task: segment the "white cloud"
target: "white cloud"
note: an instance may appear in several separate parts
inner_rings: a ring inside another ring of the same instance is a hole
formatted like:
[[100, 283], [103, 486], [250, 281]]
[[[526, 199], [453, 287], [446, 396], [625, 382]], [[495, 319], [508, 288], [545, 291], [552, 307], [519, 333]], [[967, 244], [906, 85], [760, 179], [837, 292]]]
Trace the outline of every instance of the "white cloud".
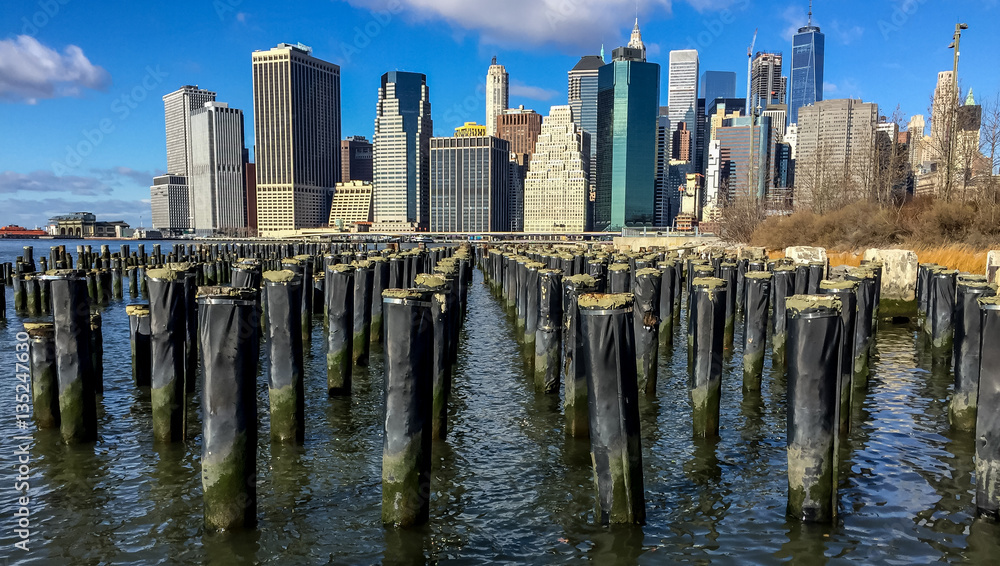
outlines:
[[512, 80], [510, 84], [510, 95], [514, 96], [518, 96], [534, 100], [543, 101], [547, 101], [561, 94], [554, 90], [541, 87], [528, 85], [516, 80]]
[[837, 93], [838, 87], [836, 84], [829, 82], [824, 82], [823, 87], [823, 93], [825, 98], [829, 98], [828, 94], [829, 95]]
[[139, 226], [141, 220], [148, 227], [151, 217], [149, 199], [124, 200], [126, 199], [74, 200], [59, 198], [33, 199], [5, 198], [0, 200], [0, 209], [4, 210], [6, 222], [29, 227], [41, 227], [46, 225], [48, 218], [74, 211], [90, 211], [95, 213], [99, 220], [124, 220], [134, 227]]
[[838, 21], [835, 20], [830, 24], [829, 29], [833, 36], [841, 43], [847, 45], [862, 37], [864, 32], [864, 28], [858, 25], [842, 24]]
[[0, 173], [0, 194], [19, 193], [26, 193], [26, 197], [43, 192], [61, 192], [84, 196], [95, 196], [111, 194], [112, 189], [105, 181], [95, 177], [69, 175], [63, 176], [57, 176], [49, 170], [38, 170], [25, 174], [7, 170]]
[[[606, 43], [615, 43], [611, 38], [627, 38], [636, 8], [635, 0], [509, 0], [484, 8], [484, 3], [465, 0], [344, 0], [357, 8], [403, 14], [415, 22], [439, 20], [461, 29], [478, 31], [482, 43], [512, 47], [554, 45], [578, 50], [588, 48], [595, 52], [603, 37]], [[643, 19], [671, 13], [672, 0], [638, 0], [640, 27]], [[700, 12], [721, 9], [743, 0], [682, 0]]]
[[93, 65], [78, 46], [68, 45], [61, 54], [53, 49], [43, 45], [31, 36], [21, 35], [11, 39], [0, 40], [0, 101], [24, 102], [34, 104], [40, 99], [78, 95], [82, 88], [105, 90], [110, 84], [110, 76], [102, 67]]

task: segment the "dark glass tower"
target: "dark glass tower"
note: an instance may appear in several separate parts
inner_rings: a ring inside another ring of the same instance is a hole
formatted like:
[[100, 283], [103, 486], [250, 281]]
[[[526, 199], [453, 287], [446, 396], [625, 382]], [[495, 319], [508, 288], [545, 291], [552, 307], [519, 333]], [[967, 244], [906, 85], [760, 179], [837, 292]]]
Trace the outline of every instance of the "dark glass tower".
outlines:
[[823, 81], [825, 37], [818, 27], [812, 25], [810, 5], [809, 20], [807, 26], [800, 28], [793, 38], [793, 42], [788, 110], [788, 123], [797, 123], [798, 113], [799, 108], [823, 100]]
[[645, 50], [636, 39], [638, 31], [637, 27], [629, 46], [614, 50], [612, 62], [599, 69], [598, 90], [597, 190], [594, 229], [602, 230], [656, 223], [654, 211], [656, 175], [657, 119], [659, 112], [660, 65], [645, 61]]
[[708, 105], [717, 98], [735, 98], [736, 86], [736, 73], [725, 71], [705, 71], [702, 75], [700, 83], [701, 89], [700, 97], [704, 99]]

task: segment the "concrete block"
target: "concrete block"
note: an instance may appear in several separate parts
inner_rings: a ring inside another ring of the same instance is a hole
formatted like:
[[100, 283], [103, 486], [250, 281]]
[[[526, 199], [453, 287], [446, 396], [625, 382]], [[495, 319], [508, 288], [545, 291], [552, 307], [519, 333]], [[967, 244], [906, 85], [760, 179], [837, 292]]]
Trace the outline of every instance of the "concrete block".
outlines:
[[787, 258], [798, 264], [804, 263], [806, 264], [816, 262], [826, 263], [828, 260], [826, 249], [820, 247], [794, 246], [785, 249], [785, 254]]
[[883, 301], [890, 300], [909, 302], [915, 300], [918, 260], [915, 252], [907, 250], [885, 249], [869, 249], [864, 252], [864, 259], [870, 261], [877, 261], [883, 263], [881, 297]]
[[1000, 250], [993, 250], [988, 252], [987, 261], [987, 266], [986, 275], [989, 282], [994, 283], [1000, 283]]

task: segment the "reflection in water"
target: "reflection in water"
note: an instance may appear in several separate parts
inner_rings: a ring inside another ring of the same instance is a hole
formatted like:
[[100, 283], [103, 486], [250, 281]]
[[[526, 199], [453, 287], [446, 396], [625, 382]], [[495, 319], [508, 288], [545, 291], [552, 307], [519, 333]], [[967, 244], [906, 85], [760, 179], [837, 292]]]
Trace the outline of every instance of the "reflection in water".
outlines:
[[786, 525], [786, 542], [783, 543], [779, 552], [775, 554], [776, 558], [787, 560], [787, 564], [798, 566], [821, 566], [827, 564], [828, 560], [825, 554], [827, 550], [827, 540], [832, 532], [829, 525], [807, 524], [789, 521]]

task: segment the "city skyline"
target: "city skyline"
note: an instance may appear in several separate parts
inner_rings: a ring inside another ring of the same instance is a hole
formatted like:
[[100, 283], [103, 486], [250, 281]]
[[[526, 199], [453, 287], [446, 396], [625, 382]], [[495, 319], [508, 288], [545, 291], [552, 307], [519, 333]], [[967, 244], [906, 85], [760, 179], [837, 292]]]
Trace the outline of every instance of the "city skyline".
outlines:
[[[42, 225], [50, 214], [81, 208], [100, 197], [104, 214], [149, 227], [149, 185], [154, 175], [165, 173], [162, 96], [186, 84], [197, 84], [250, 115], [253, 109], [249, 53], [285, 42], [311, 45], [316, 57], [343, 66], [342, 136], [372, 136], [377, 79], [394, 68], [426, 73], [439, 136], [466, 121], [485, 121], [485, 99], [481, 93], [484, 71], [495, 54], [510, 74], [510, 104], [543, 109], [566, 102], [566, 74], [583, 56], [626, 44], [635, 19], [602, 7], [563, 14], [524, 27], [507, 40], [498, 32], [505, 24], [466, 20], [438, 8], [423, 13], [402, 0], [374, 3], [374, 12], [340, 1], [322, 9], [304, 8], [293, 21], [275, 16], [265, 4], [226, 1], [189, 6], [207, 12], [201, 22], [181, 34], [214, 33], [196, 46], [175, 44], [176, 52], [142, 41], [162, 25], [145, 30], [127, 30], [124, 24], [137, 18], [170, 21], [155, 7], [144, 7], [141, 14], [80, 13], [74, 4], [60, 4], [55, 15], [46, 14], [39, 3], [24, 3], [1, 18], [6, 32], [0, 47], [12, 58], [37, 45], [36, 56], [61, 58], [65, 73], [36, 83], [0, 85], [4, 123], [20, 136], [6, 138], [0, 148], [0, 184], [8, 222]], [[927, 3], [908, 13], [888, 9], [865, 21], [852, 19], [850, 6], [815, 5], [813, 22], [827, 34], [824, 98], [854, 97], [878, 103], [885, 114], [900, 104], [905, 118], [927, 113], [937, 73], [951, 68], [951, 52], [947, 46], [951, 20], [969, 21], [972, 27], [963, 37], [960, 79], [964, 91], [973, 86], [979, 99], [988, 99], [1000, 86], [986, 59], [996, 41], [978, 22], [995, 13], [995, 6], [966, 8], [968, 14]], [[639, 18], [650, 61], [667, 67], [669, 50], [697, 47], [702, 69], [737, 72], [737, 97], [745, 85], [745, 51], [756, 27], [760, 27], [757, 49], [791, 53], [791, 34], [806, 24], [806, 1], [776, 6], [737, 0], [720, 9], [694, 9], [691, 3], [674, 3], [671, 12], [644, 2], [639, 4]], [[86, 21], [99, 17], [105, 26], [121, 25], [106, 35], [79, 33]], [[885, 56], [857, 64], [865, 45], [876, 45]], [[426, 55], [435, 51], [459, 51], [444, 62]], [[667, 92], [666, 72], [661, 74], [660, 99], [664, 106]], [[252, 120], [247, 119], [245, 139], [254, 140]], [[920, 36], [919, 49], [899, 46]], [[29, 194], [36, 200], [30, 207], [22, 203]], [[123, 40], [130, 46], [127, 54], [119, 47]]]

